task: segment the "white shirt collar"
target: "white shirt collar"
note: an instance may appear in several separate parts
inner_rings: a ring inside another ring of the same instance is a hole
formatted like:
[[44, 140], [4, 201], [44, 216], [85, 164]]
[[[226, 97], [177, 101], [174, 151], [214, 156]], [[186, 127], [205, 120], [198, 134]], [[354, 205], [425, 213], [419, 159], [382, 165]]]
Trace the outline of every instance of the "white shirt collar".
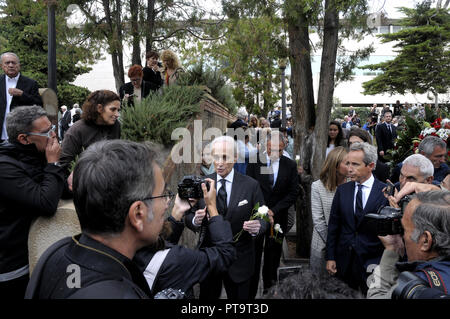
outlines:
[[10, 78], [9, 76], [5, 75], [7, 80], [12, 81], [18, 81], [20, 74], [20, 72], [19, 72], [16, 77]]
[[270, 163], [272, 164], [280, 161], [280, 157], [275, 160], [272, 160], [267, 153], [267, 151], [265, 151], [264, 154], [266, 155], [267, 163], [267, 164]]
[[[374, 179], [375, 181], [373, 174], [371, 174], [370, 178], [366, 180], [366, 181], [362, 183], [363, 186], [368, 188], [371, 189], [374, 183]], [[360, 184], [357, 182], [355, 182], [355, 187], [356, 187]]]
[[[224, 178], [225, 180], [231, 183], [233, 183], [234, 175], [234, 167], [229, 174]], [[216, 179], [218, 183], [222, 178], [219, 174], [216, 173]]]

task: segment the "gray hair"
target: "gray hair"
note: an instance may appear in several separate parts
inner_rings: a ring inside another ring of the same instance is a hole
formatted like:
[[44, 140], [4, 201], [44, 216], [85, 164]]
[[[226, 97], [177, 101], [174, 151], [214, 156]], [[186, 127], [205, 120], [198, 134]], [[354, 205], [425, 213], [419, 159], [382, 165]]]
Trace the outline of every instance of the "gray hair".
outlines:
[[435, 190], [426, 192], [416, 193], [413, 198], [417, 199], [420, 203], [417, 207], [412, 216], [412, 220], [416, 228], [410, 238], [417, 243], [420, 235], [427, 231], [431, 233], [433, 241], [431, 248], [441, 256], [446, 256], [450, 255], [450, 192], [448, 191]]
[[215, 144], [223, 142], [225, 142], [232, 146], [235, 157], [239, 156], [238, 155], [238, 147], [236, 141], [230, 136], [226, 136], [220, 136], [215, 138], [211, 143], [211, 150], [213, 150], [215, 145]]
[[272, 142], [272, 138], [275, 142], [275, 140], [281, 141], [286, 147], [288, 145], [288, 141], [284, 134], [277, 129], [272, 129], [272, 130], [268, 132], [266, 142]]
[[403, 162], [403, 166], [407, 165], [415, 167], [418, 167], [420, 172], [424, 178], [427, 178], [434, 175], [434, 167], [431, 161], [426, 157], [420, 154], [415, 154], [408, 156]]
[[355, 142], [357, 143], [352, 143], [349, 149], [349, 151], [359, 151], [359, 150], [363, 151], [364, 155], [363, 161], [365, 165], [370, 165], [368, 164], [373, 163], [375, 164], [374, 168], [375, 170], [377, 160], [378, 158], [377, 153], [377, 149], [375, 146], [371, 145], [366, 142]]
[[61, 108], [61, 110], [67, 110], [67, 106], [66, 105], [62, 105]]
[[248, 112], [247, 112], [245, 107], [240, 107], [237, 111], [236, 116], [238, 119], [245, 120], [248, 115]]
[[3, 57], [7, 55], [11, 55], [15, 57], [20, 65], [20, 60], [17, 54], [16, 54], [12, 52], [6, 52], [0, 55], [0, 62], [3, 63]]
[[[114, 235], [122, 232], [125, 226], [125, 222], [129, 209], [133, 202], [145, 199], [152, 196], [155, 185], [153, 164], [156, 164], [157, 153], [152, 145], [148, 143], [139, 143], [123, 140], [103, 140], [90, 145], [81, 155], [74, 169], [73, 182], [74, 203], [82, 230], [93, 234]], [[150, 212], [151, 207], [146, 204]], [[149, 219], [154, 218], [150, 214]]]
[[446, 149], [446, 144], [443, 140], [436, 136], [426, 136], [420, 143], [418, 147], [418, 151], [423, 153], [428, 156], [429, 156], [433, 153], [435, 148], [438, 146], [444, 149]]
[[33, 130], [33, 122], [38, 119], [42, 117], [47, 115], [46, 111], [40, 106], [33, 105], [35, 106], [22, 106], [14, 108], [11, 112], [7, 114], [6, 121], [6, 128], [8, 136], [8, 140], [11, 142], [16, 141], [19, 135], [27, 133]]

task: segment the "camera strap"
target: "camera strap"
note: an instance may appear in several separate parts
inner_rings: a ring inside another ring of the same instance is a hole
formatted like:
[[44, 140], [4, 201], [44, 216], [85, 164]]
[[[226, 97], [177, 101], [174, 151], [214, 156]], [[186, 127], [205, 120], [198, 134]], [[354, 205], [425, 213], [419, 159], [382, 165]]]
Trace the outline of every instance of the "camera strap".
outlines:
[[435, 288], [440, 290], [444, 292], [446, 294], [448, 293], [447, 289], [443, 281], [440, 273], [436, 270], [432, 268], [429, 268], [425, 269], [421, 269], [421, 270], [426, 276], [429, 284], [431, 288]]

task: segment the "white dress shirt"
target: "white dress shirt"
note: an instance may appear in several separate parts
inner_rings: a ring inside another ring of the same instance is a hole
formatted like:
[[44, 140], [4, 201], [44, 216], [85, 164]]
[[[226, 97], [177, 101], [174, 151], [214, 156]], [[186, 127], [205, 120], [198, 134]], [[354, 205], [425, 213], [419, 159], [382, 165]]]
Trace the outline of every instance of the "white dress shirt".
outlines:
[[[230, 200], [230, 198], [234, 176], [234, 167], [229, 174], [224, 178], [226, 180], [225, 184], [227, 195], [227, 207], [228, 207]], [[216, 197], [217, 195], [219, 190], [222, 186], [222, 184], [219, 180], [223, 179], [221, 176], [216, 173]], [[195, 214], [192, 220], [193, 225], [198, 227], [201, 225], [196, 223], [195, 222]]]
[[[371, 177], [361, 184], [363, 185], [362, 190], [362, 198], [363, 210], [365, 207], [372, 188], [375, 179], [374, 178], [372, 174]], [[354, 201], [354, 212], [356, 212], [356, 198], [358, 190], [358, 187], [359, 183], [355, 182]]]
[[267, 163], [269, 163], [266, 165], [270, 166], [271, 164], [272, 168], [274, 177], [273, 179], [273, 183], [272, 187], [275, 185], [277, 178], [279, 170], [279, 168], [280, 158], [279, 158], [275, 160], [271, 160], [267, 154], [266, 152]]
[[6, 101], [6, 107], [4, 120], [2, 130], [1, 139], [6, 140], [8, 137], [6, 129], [6, 117], [7, 115], [10, 111], [10, 107], [12, 100], [13, 96], [9, 94], [9, 88], [16, 88], [20, 73], [16, 76], [17, 77], [11, 78], [6, 75], [5, 76], [5, 85], [6, 93], [5, 91]]

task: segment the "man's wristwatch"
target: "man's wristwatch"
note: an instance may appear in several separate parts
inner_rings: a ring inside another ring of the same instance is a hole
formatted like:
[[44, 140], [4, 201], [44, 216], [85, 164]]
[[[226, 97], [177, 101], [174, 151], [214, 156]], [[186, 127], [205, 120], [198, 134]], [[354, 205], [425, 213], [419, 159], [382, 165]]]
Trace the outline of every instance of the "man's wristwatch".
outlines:
[[61, 164], [58, 162], [54, 162], [52, 163], [48, 163], [59, 167], [61, 167]]

